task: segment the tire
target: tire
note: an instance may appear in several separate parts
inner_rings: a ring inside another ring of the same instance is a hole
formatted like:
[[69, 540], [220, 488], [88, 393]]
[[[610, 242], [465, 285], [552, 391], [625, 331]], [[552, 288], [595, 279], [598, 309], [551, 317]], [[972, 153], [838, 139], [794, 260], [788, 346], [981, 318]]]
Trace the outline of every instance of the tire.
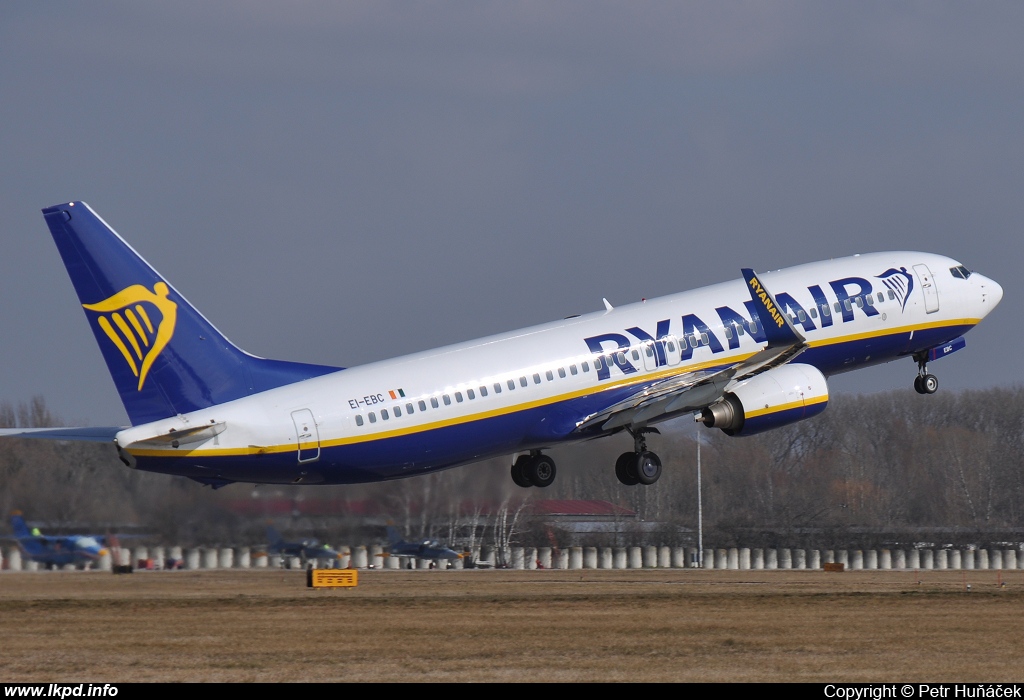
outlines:
[[636, 453], [632, 452], [626, 452], [619, 456], [615, 465], [615, 470], [616, 476], [621, 483], [628, 486], [633, 486], [639, 483], [639, 480], [636, 469]]
[[662, 465], [659, 457], [654, 452], [644, 452], [636, 457], [636, 471], [637, 477], [640, 483], [646, 485], [652, 485], [660, 478], [662, 471]]
[[533, 486], [544, 488], [552, 484], [555, 479], [556, 473], [556, 467], [554, 461], [549, 457], [542, 454], [532, 458], [531, 463], [523, 470], [525, 476], [529, 479]]
[[914, 383], [914, 388], [917, 393], [921, 394], [925, 394], [926, 392], [923, 386], [922, 379], [920, 375], [915, 378]]
[[921, 384], [924, 394], [934, 394], [938, 389], [938, 381], [936, 375], [928, 374], [923, 377]]
[[524, 455], [517, 459], [511, 468], [511, 475], [512, 479], [516, 485], [525, 488], [530, 488], [533, 484], [527, 475], [527, 467], [532, 460], [531, 457]]

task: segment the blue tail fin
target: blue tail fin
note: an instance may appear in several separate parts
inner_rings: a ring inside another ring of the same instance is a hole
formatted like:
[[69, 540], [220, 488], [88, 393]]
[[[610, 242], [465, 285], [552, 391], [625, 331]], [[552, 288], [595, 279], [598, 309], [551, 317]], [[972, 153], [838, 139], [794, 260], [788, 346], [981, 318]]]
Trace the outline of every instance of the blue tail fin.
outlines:
[[391, 545], [395, 545], [403, 543], [404, 539], [401, 535], [396, 527], [389, 525], [387, 527], [387, 533], [389, 541]]
[[268, 525], [266, 529], [266, 534], [268, 542], [268, 546], [272, 546], [277, 545], [283, 542], [283, 539], [278, 531], [272, 526]]
[[12, 514], [11, 521], [12, 528], [16, 537], [21, 538], [33, 536], [31, 532], [27, 526], [21, 514], [16, 512], [17, 513]]
[[130, 420], [135, 425], [212, 406], [280, 386], [336, 371], [342, 368], [261, 359], [245, 353], [231, 343], [82, 201], [45, 208], [43, 213], [96, 338]]

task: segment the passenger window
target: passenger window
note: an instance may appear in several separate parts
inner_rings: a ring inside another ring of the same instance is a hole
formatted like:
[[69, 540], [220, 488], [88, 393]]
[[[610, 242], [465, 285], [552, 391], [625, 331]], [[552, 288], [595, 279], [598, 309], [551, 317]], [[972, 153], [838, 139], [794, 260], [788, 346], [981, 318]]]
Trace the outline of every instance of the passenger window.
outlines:
[[[595, 370], [599, 371], [603, 368], [602, 358], [598, 357], [594, 359], [594, 366]], [[584, 367], [586, 367], [586, 363], [584, 363]]]
[[724, 329], [724, 334], [727, 339], [732, 339], [733, 335], [733, 333], [731, 327], [727, 326]]
[[895, 299], [895, 294], [893, 290], [888, 290], [887, 294], [890, 301]]
[[355, 422], [357, 426], [363, 426], [364, 424], [364, 420], [362, 415], [357, 414], [355, 417]]
[[882, 292], [877, 292], [877, 297], [878, 303], [880, 303], [884, 302], [884, 297]]
[[653, 357], [654, 353], [653, 349], [651, 345], [645, 345], [644, 349], [645, 351], [646, 356], [649, 358]]
[[707, 334], [705, 333], [701, 333], [700, 335], [701, 343], [704, 345], [709, 345], [709, 338]]
[[539, 373], [534, 373], [533, 376], [533, 380], [535, 384], [539, 384], [541, 383], [541, 379]]
[[673, 342], [671, 341], [667, 341], [666, 346], [668, 352], [675, 352], [675, 347]]
[[752, 335], [757, 333], [757, 326], [756, 322], [752, 320], [748, 323], [748, 327], [749, 331]]
[[821, 313], [823, 318], [830, 317], [831, 313], [830, 307], [826, 303], [821, 306]]
[[520, 377], [520, 383], [521, 387], [527, 387], [528, 383], [527, 379], [525, 376], [521, 376], [523, 377]]
[[431, 407], [436, 409], [440, 406], [436, 397], [431, 397], [430, 401]]
[[376, 423], [376, 416], [374, 412], [370, 412], [368, 416], [369, 417], [369, 421], [371, 424]]
[[425, 401], [421, 400], [418, 403], [419, 409], [421, 412], [425, 412], [427, 410]]
[[475, 393], [473, 389], [468, 389], [467, 391], [467, 395], [470, 400], [476, 399], [475, 398]]
[[696, 340], [693, 336], [685, 336], [682, 342], [692, 348], [696, 348], [698, 346]]
[[548, 381], [552, 381], [554, 377], [553, 378], [553, 374], [551, 370], [547, 370], [545, 374], [546, 378]]
[[744, 327], [742, 323], [741, 323], [737, 325], [736, 326], [737, 335], [742, 336], [744, 335]]
[[811, 307], [808, 312], [811, 318], [813, 319], [817, 318], [817, 311], [815, 307]]
[[502, 390], [500, 382], [497, 382], [493, 384], [494, 393], [499, 394], [503, 391]]
[[836, 313], [841, 313], [842, 309], [840, 302], [836, 301], [838, 302], [834, 302], [834, 309]]
[[864, 298], [859, 296], [855, 298], [855, 302], [859, 309], [864, 307]]
[[414, 407], [412, 403], [408, 403], [406, 406], [406, 414], [410, 414], [414, 413]]
[[486, 387], [487, 386], [480, 386], [479, 390], [481, 397], [485, 397], [488, 395], [488, 391]]
[[514, 380], [510, 379], [508, 380], [507, 381], [507, 385], [509, 389], [510, 390], [514, 390], [515, 386], [515, 384]]
[[463, 402], [463, 397], [461, 392], [457, 391], [456, 391], [454, 395], [455, 395], [456, 402], [460, 402], [459, 403]]
[[560, 378], [564, 378], [566, 377], [566, 373], [564, 369], [564, 368], [559, 367], [557, 371]]
[[797, 315], [797, 317], [801, 323], [805, 322], [807, 317], [804, 311], [802, 310], [798, 310]]
[[618, 360], [619, 364], [625, 364], [626, 360], [625, 353], [621, 351], [617, 353], [616, 358]]
[[389, 420], [389, 413], [387, 409], [382, 409], [381, 412], [381, 417], [383, 421]]
[[394, 409], [393, 407], [395, 417], [399, 417], [402, 415], [400, 406], [394, 406]]
[[634, 361], [638, 361], [640, 358], [638, 351], [634, 348], [631, 352], [632, 358]]
[[451, 405], [451, 400], [449, 396], [450, 395], [445, 394], [442, 398], [444, 404], [447, 406]]
[[579, 373], [575, 364], [571, 364], [573, 365], [570, 365], [570, 373], [575, 376]]
[[852, 307], [851, 303], [849, 299], [845, 299], [843, 304], [845, 308], [847, 311], [851, 311]]
[[869, 294], [864, 297], [865, 302], [869, 307], [874, 306], [874, 301], [873, 297]]

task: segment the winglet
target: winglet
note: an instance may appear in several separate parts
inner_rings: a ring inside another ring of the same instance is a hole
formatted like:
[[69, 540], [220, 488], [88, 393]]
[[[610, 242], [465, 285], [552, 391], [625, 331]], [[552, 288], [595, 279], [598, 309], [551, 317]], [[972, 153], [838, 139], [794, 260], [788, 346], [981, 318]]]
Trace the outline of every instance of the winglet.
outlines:
[[762, 283], [754, 271], [749, 268], [743, 268], [742, 273], [754, 304], [758, 309], [758, 314], [767, 339], [769, 348], [799, 344], [805, 341], [804, 337], [798, 332], [789, 318], [779, 306], [772, 295]]
[[610, 311], [614, 310], [614, 308], [612, 304], [606, 299], [608, 298], [602, 298], [603, 303], [605, 307], [606, 311], [610, 312]]

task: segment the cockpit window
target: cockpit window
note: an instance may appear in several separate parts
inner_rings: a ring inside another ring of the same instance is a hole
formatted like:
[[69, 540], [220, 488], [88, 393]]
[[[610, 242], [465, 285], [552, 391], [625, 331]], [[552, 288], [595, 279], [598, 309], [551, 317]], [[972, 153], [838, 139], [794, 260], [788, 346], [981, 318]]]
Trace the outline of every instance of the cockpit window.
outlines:
[[971, 276], [972, 272], [964, 266], [960, 265], [955, 267], [950, 268], [950, 272], [954, 277], [967, 280]]

